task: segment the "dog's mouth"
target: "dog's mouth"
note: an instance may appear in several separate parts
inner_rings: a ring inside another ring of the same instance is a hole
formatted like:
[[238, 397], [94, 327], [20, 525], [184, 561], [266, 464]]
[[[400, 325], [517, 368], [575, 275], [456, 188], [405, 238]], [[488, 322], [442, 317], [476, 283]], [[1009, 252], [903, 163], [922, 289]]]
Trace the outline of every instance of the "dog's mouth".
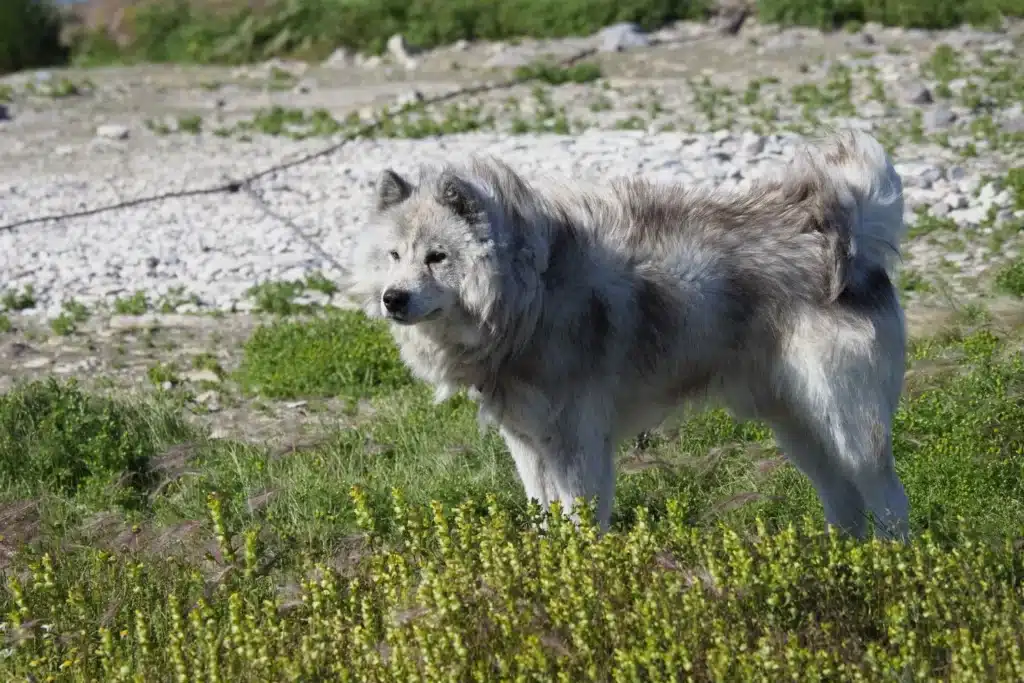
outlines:
[[389, 313], [388, 318], [393, 322], [404, 325], [412, 325], [436, 319], [442, 314], [442, 308], [436, 308], [424, 315], [416, 317], [411, 317], [402, 313]]

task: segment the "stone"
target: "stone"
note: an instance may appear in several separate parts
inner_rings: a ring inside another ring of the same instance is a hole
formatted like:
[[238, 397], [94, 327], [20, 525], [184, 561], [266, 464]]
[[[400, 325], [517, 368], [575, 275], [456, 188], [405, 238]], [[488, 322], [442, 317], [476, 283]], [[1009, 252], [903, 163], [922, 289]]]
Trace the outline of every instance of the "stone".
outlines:
[[650, 40], [635, 23], [623, 22], [606, 27], [598, 33], [600, 44], [598, 49], [602, 52], [618, 52], [636, 48], [649, 46]]
[[955, 194], [950, 194], [945, 197], [945, 202], [948, 207], [953, 210], [966, 208], [969, 204], [969, 200], [967, 196], [959, 193], [953, 193]]
[[411, 106], [424, 101], [425, 97], [421, 91], [415, 89], [402, 94], [396, 99], [396, 103], [399, 108], [403, 108], [409, 106]]
[[387, 40], [387, 52], [397, 64], [401, 65], [408, 69], [416, 68], [417, 63], [413, 56], [417, 51], [412, 48], [407, 42], [402, 34], [395, 34]]
[[750, 133], [744, 133], [741, 142], [741, 149], [744, 154], [750, 156], [755, 156], [763, 152], [765, 148], [766, 140], [764, 136]]
[[0, 121], [7, 121], [12, 119], [11, 115], [10, 110], [8, 106], [0, 102]]
[[956, 114], [943, 105], [939, 105], [926, 111], [923, 116], [923, 124], [926, 129], [930, 131], [935, 131], [947, 128], [958, 119]]
[[528, 64], [532, 61], [530, 56], [523, 51], [519, 50], [506, 49], [494, 53], [484, 64], [485, 68], [502, 69], [514, 69]]
[[110, 140], [126, 140], [130, 135], [130, 131], [128, 127], [120, 124], [105, 124], [98, 127], [96, 133], [97, 137]]
[[1000, 127], [1004, 133], [1017, 134], [1024, 133], [1024, 115], [1019, 115], [1011, 116], [1003, 120]]
[[214, 371], [206, 369], [202, 369], [190, 372], [186, 376], [187, 380], [193, 383], [209, 382], [210, 383], [219, 383], [221, 380], [220, 376]]
[[323, 66], [330, 68], [344, 68], [352, 65], [354, 60], [352, 52], [346, 48], [342, 47], [337, 49], [323, 62]]
[[926, 104], [932, 104], [934, 100], [931, 92], [927, 87], [922, 84], [915, 84], [906, 88], [905, 95], [905, 99], [908, 103], [921, 105]]

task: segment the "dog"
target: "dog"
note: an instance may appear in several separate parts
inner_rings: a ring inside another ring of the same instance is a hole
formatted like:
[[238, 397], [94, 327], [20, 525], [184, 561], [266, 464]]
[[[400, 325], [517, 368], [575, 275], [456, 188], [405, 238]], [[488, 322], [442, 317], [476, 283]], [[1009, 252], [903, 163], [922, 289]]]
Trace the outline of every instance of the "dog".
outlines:
[[533, 184], [503, 162], [485, 155], [422, 170], [415, 184], [391, 168], [380, 171], [373, 198], [372, 222], [347, 291], [368, 315], [387, 320], [402, 359], [414, 376], [434, 386], [439, 402], [464, 389], [478, 404], [481, 417], [499, 428], [528, 497], [546, 509], [557, 499], [568, 512], [578, 497], [594, 502], [599, 528], [609, 530], [615, 486], [614, 452], [621, 441], [661, 425], [669, 415], [697, 402], [723, 405], [738, 418], [765, 420], [785, 456], [810, 479], [823, 505], [827, 526], [862, 539], [871, 531], [888, 538], [907, 539], [909, 502], [893, 463], [892, 428], [905, 373], [906, 320], [892, 280], [904, 234], [902, 182], [883, 146], [868, 133], [843, 129], [807, 145], [787, 164], [742, 188], [721, 189], [620, 178], [590, 185], [551, 180]]

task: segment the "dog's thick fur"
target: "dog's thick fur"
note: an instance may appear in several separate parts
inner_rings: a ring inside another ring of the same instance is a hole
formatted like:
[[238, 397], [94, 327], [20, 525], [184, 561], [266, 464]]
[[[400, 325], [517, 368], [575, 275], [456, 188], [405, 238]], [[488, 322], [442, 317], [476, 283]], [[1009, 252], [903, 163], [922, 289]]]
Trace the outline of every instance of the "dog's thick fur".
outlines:
[[901, 181], [880, 143], [864, 132], [842, 131], [799, 154], [792, 163], [743, 190], [719, 191], [620, 179], [604, 187], [575, 188], [558, 183], [530, 184], [502, 162], [482, 158], [423, 172], [417, 185], [388, 169], [380, 175], [376, 192], [376, 222], [351, 287], [369, 315], [388, 317], [403, 359], [415, 375], [437, 387], [440, 399], [464, 387], [480, 403], [481, 413], [497, 424], [514, 459], [527, 495], [545, 506], [557, 499], [569, 510], [575, 497], [596, 498], [598, 522], [608, 528], [614, 489], [614, 449], [621, 440], [658, 425], [679, 406], [697, 400], [722, 402], [739, 417], [764, 419], [771, 426], [783, 453], [810, 478], [822, 501], [828, 523], [860, 538], [867, 534], [869, 517], [886, 537], [907, 537], [908, 500], [894, 469], [890, 434], [905, 371], [905, 324], [891, 276], [904, 230]]

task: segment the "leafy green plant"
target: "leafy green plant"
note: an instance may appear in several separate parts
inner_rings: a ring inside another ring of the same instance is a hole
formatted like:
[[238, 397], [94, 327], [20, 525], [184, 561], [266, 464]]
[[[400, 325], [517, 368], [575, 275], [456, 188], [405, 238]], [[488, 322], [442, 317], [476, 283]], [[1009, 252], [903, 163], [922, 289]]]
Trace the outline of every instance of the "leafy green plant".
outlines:
[[350, 491], [364, 535], [351, 545], [358, 552], [341, 567], [311, 561], [288, 595], [275, 594], [258, 526], [239, 527], [214, 493], [207, 500], [214, 581], [172, 559], [120, 560], [88, 548], [73, 555], [40, 553], [19, 560], [0, 602], [12, 644], [0, 666], [8, 678], [62, 676], [95, 679], [160, 680], [171, 670], [182, 680], [210, 677], [219, 680], [651, 680], [666, 672], [684, 671], [695, 680], [888, 680], [909, 669], [924, 679], [1015, 680], [1023, 665], [1018, 641], [1024, 628], [1024, 604], [1017, 586], [1024, 564], [1012, 541], [985, 543], [962, 531], [950, 547], [925, 534], [909, 545], [880, 542], [858, 545], [824, 532], [814, 520], [799, 520], [775, 535], [761, 527], [749, 538], [723, 526], [701, 533], [673, 512], [659, 523], [640, 513], [634, 526], [620, 534], [599, 535], [585, 506], [577, 529], [557, 506], [546, 516], [533, 509], [524, 521], [513, 519], [491, 499], [457, 505], [410, 505], [394, 491], [386, 525], [398, 531], [385, 544], [378, 531], [383, 520], [369, 509], [362, 488]]
[[[545, 38], [585, 34], [617, 21], [633, 21], [650, 30], [677, 19], [699, 18], [707, 12], [706, 0], [606, 0], [553, 3], [542, 0], [414, 0], [404, 3], [369, 0], [271, 0], [254, 11], [249, 2], [225, 3], [214, 10], [183, 0], [144, 3], [136, 10], [129, 26], [130, 44], [119, 56], [150, 61], [225, 62], [250, 62], [288, 54], [324, 56], [340, 45], [370, 52], [382, 52], [389, 37], [400, 31], [410, 43], [426, 49], [460, 40], [507, 40], [525, 36]], [[111, 41], [88, 36], [80, 42], [81, 58], [110, 59]]]
[[142, 315], [146, 313], [149, 308], [147, 297], [144, 291], [140, 290], [128, 297], [117, 297], [113, 303], [113, 307], [116, 313], [123, 315]]
[[598, 64], [591, 62], [581, 62], [565, 67], [545, 61], [540, 61], [519, 67], [514, 70], [514, 77], [525, 80], [537, 80], [552, 85], [560, 85], [566, 83], [584, 83], [594, 81], [601, 77], [601, 70]]
[[8, 311], [19, 311], [34, 308], [36, 304], [34, 288], [30, 283], [20, 291], [8, 288], [0, 299], [0, 304]]
[[1024, 257], [1018, 256], [1016, 259], [1004, 265], [996, 272], [995, 279], [995, 285], [997, 290], [1017, 297], [1024, 297]]

